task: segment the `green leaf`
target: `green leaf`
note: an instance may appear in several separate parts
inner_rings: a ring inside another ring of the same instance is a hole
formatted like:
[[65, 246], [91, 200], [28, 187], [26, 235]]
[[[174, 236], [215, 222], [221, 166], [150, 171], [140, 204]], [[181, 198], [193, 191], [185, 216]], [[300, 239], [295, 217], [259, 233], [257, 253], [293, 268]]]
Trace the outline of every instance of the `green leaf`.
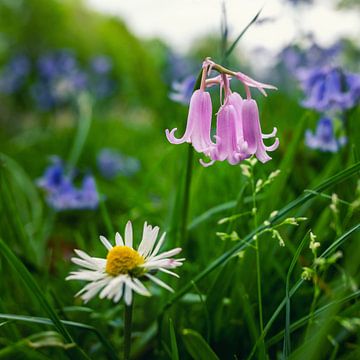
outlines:
[[[68, 327], [73, 327], [79, 329], [93, 332], [98, 338], [106, 350], [108, 355], [110, 359], [117, 360], [118, 358], [117, 353], [115, 350], [105, 337], [94, 327], [86, 324], [70, 321], [60, 320], [62, 324]], [[54, 324], [49, 318], [31, 316], [11, 314], [4, 314], [0, 313], [0, 319], [5, 319], [15, 321], [20, 321], [51, 326], [54, 326]]]
[[218, 356], [215, 353], [210, 347], [199, 333], [193, 330], [189, 329], [183, 329], [182, 334], [184, 343], [187, 350], [194, 360], [219, 360]]
[[253, 24], [255, 23], [259, 16], [262, 10], [262, 8], [261, 8], [254, 17], [245, 27], [234, 41], [226, 52], [225, 54], [225, 58], [229, 57], [232, 52], [235, 48], [237, 44], [242, 37]]
[[208, 275], [220, 266], [222, 266], [235, 255], [249, 246], [253, 241], [254, 235], [268, 228], [277, 222], [294, 209], [306, 203], [317, 196], [317, 193], [323, 192], [325, 190], [350, 178], [360, 170], [360, 161], [352, 166], [344, 170], [329, 178], [313, 189], [313, 191], [303, 194], [285, 206], [273, 217], [268, 225], [263, 224], [261, 225], [250, 233], [240, 242], [235, 245], [230, 249], [214, 260], [201, 272], [180, 289], [173, 296], [165, 305], [163, 309], [163, 312], [170, 307], [187, 293], [193, 287], [193, 283], [197, 283]]
[[175, 332], [172, 319], [170, 317], [169, 322], [170, 339], [171, 343], [171, 356], [172, 360], [179, 360], [179, 357], [177, 343]]
[[[5, 243], [1, 238], [0, 240], [0, 253], [6, 258], [10, 265], [20, 278], [29, 291], [36, 299], [43, 310], [49, 317], [57, 330], [63, 337], [66, 343], [75, 343], [72, 337], [66, 328], [62, 323], [55, 311], [49, 303], [43, 294], [42, 291], [28, 270]], [[82, 350], [78, 348], [74, 348], [73, 350], [66, 353], [72, 359], [89, 359], [86, 355]]]

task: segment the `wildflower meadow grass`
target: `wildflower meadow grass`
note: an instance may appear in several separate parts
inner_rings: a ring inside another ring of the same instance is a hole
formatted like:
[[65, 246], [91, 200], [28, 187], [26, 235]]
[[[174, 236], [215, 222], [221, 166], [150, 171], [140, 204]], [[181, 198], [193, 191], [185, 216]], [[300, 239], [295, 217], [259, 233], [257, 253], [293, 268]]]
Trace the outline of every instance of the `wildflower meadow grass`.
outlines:
[[[266, 73], [243, 52], [242, 39], [251, 35], [267, 8], [260, 10], [244, 24], [228, 24], [225, 1], [219, 9], [219, 33], [194, 43], [186, 55], [180, 55], [160, 39], [147, 40], [134, 36], [121, 19], [99, 14], [77, 1], [33, 0], [0, 3], [0, 359], [202, 359], [332, 359], [351, 360], [360, 359], [360, 147], [360, 45], [355, 35], [328, 46], [319, 45], [314, 38], [302, 33], [278, 52]], [[316, 1], [285, 1], [288, 8], [312, 7]], [[342, 1], [337, 5], [359, 12], [358, 3]]]

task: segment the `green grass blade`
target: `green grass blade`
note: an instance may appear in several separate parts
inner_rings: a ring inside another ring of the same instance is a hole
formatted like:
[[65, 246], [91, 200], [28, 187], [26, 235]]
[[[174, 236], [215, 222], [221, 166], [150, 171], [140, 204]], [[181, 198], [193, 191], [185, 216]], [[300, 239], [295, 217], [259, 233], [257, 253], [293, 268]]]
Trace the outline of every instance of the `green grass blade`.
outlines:
[[286, 282], [286, 292], [285, 296], [286, 300], [286, 318], [284, 335], [283, 358], [287, 358], [291, 352], [290, 329], [290, 299], [289, 292], [290, 282], [290, 278], [297, 262], [301, 252], [306, 244], [308, 237], [308, 232], [303, 238], [296, 251], [293, 257], [287, 273]]
[[[30, 293], [34, 296], [43, 310], [49, 317], [53, 323], [58, 332], [62, 335], [66, 343], [75, 343], [72, 337], [64, 325], [63, 325], [55, 311], [46, 299], [37, 283], [35, 281], [33, 277], [27, 269], [23, 264], [15, 255], [2, 239], [0, 239], [0, 251], [5, 258], [6, 258], [10, 265], [24, 283], [24, 284], [28, 289]], [[74, 348], [73, 350], [66, 353], [72, 359], [86, 359], [88, 358], [82, 350], [78, 348]]]
[[[109, 358], [113, 360], [118, 360], [118, 356], [116, 355], [116, 351], [104, 336], [95, 327], [85, 324], [77, 322], [72, 321], [60, 320], [64, 326], [76, 328], [82, 330], [93, 332], [98, 338], [106, 350]], [[11, 314], [6, 314], [0, 313], [0, 319], [5, 319], [15, 321], [19, 321], [45, 325], [50, 326], [55, 326], [52, 320], [48, 318], [31, 316]]]
[[261, 8], [253, 18], [245, 27], [240, 33], [234, 41], [230, 46], [228, 50], [226, 51], [224, 60], [228, 57], [229, 57], [232, 52], [233, 51], [240, 40], [247, 31], [257, 20], [260, 15], [262, 8]]
[[170, 317], [169, 322], [170, 339], [171, 343], [171, 359], [174, 360], [179, 360], [178, 348], [177, 343], [175, 332], [172, 319]]
[[250, 233], [240, 242], [235, 245], [223, 254], [214, 260], [201, 272], [191, 280], [173, 295], [164, 307], [163, 312], [170, 307], [183, 296], [192, 288], [193, 284], [198, 282], [207, 276], [218, 267], [223, 265], [236, 254], [246, 248], [252, 243], [254, 235], [265, 229], [270, 227], [273, 224], [277, 222], [291, 211], [317, 196], [317, 193], [325, 190], [350, 178], [360, 170], [360, 161], [352, 166], [340, 172], [326, 180], [310, 192], [301, 195], [280, 210], [278, 214], [271, 219], [271, 224], [269, 225], [262, 224]]
[[191, 356], [194, 360], [219, 360], [218, 356], [214, 352], [199, 333], [193, 330], [189, 329], [185, 329], [182, 331], [183, 339], [184, 343], [187, 350]]
[[[336, 305], [342, 304], [357, 298], [360, 296], [360, 290], [357, 291], [341, 299], [334, 301], [333, 301], [328, 304], [317, 309], [314, 313], [315, 314], [309, 314], [291, 324], [289, 331], [292, 332], [306, 325], [310, 318], [312, 317], [316, 318], [317, 317], [322, 313], [332, 307]], [[268, 346], [270, 346], [276, 344], [284, 335], [284, 330], [282, 330], [267, 341]]]
[[[264, 330], [255, 344], [248, 358], [248, 360], [252, 358], [256, 351], [256, 348], [265, 337], [270, 329], [272, 325], [286, 304], [286, 296], [281, 302], [273, 314], [264, 328]], [[350, 229], [340, 237], [326, 250], [324, 252], [321, 257], [325, 258], [332, 254], [335, 250], [347, 240], [349, 239], [351, 235], [360, 230], [360, 223]], [[289, 298], [291, 298], [301, 286], [305, 280], [299, 279], [289, 292]], [[331, 251], [327, 250], [331, 247]], [[332, 245], [336, 244], [336, 246]]]

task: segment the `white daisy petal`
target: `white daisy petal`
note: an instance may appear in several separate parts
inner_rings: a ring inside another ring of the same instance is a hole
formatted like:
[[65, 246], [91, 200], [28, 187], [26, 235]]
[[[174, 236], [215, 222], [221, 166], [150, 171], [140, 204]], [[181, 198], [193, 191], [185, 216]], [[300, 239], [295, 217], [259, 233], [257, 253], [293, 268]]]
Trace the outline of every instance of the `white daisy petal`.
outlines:
[[132, 278], [128, 277], [126, 280], [126, 284], [136, 292], [141, 295], [146, 296], [151, 296], [151, 294], [145, 286], [136, 278]]
[[152, 261], [170, 257], [174, 256], [181, 252], [183, 250], [180, 248], [174, 248], [174, 249], [167, 251], [151, 258]]
[[117, 246], [124, 246], [124, 242], [120, 234], [119, 233], [118, 231], [115, 236], [115, 241]]
[[[125, 245], [129, 247], [132, 247], [133, 245], [133, 238], [132, 223], [129, 221], [128, 221], [125, 228]], [[126, 295], [126, 292], [125, 293]]]
[[127, 282], [126, 281], [125, 288], [124, 298], [126, 305], [130, 306], [132, 301], [132, 290], [130, 286], [129, 286]]
[[114, 289], [118, 287], [119, 284], [123, 281], [123, 277], [119, 276], [111, 279], [101, 292], [99, 296], [102, 299], [108, 296]]
[[156, 256], [160, 249], [163, 244], [164, 240], [165, 240], [166, 232], [164, 232], [158, 242], [155, 248], [149, 256], [149, 260], [152, 257]]
[[158, 285], [166, 289], [171, 292], [174, 292], [174, 290], [168, 285], [161, 280], [156, 277], [149, 274], [145, 274], [145, 276], [149, 278], [152, 281]]
[[175, 277], [179, 278], [181, 277], [177, 274], [164, 268], [159, 268], [159, 271], [166, 273]]
[[108, 250], [110, 251], [113, 247], [109, 241], [103, 236], [100, 236], [100, 239], [103, 244], [107, 249]]
[[113, 298], [113, 300], [115, 303], [119, 302], [119, 301], [121, 298], [123, 293], [123, 289], [125, 285], [123, 281], [120, 285], [119, 289], [117, 289], [117, 291]]

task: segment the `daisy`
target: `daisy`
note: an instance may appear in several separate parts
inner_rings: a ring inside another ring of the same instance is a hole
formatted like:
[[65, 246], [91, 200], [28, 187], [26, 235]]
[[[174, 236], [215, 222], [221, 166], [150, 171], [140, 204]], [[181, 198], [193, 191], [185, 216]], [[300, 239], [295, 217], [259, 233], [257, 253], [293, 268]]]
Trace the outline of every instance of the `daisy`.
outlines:
[[100, 236], [101, 241], [108, 251], [106, 259], [93, 257], [80, 250], [74, 250], [78, 257], [71, 258], [72, 262], [83, 268], [79, 270], [71, 272], [65, 280], [80, 280], [89, 282], [85, 287], [78, 292], [75, 296], [80, 296], [86, 303], [98, 294], [101, 299], [106, 298], [118, 303], [123, 296], [127, 305], [131, 305], [134, 292], [144, 296], [151, 296], [150, 292], [144, 285], [140, 279], [144, 280], [148, 279], [160, 286], [168, 290], [173, 292], [173, 289], [154, 275], [159, 271], [178, 277], [178, 275], [170, 270], [182, 265], [182, 262], [186, 259], [176, 259], [171, 258], [181, 252], [181, 248], [176, 248], [162, 253], [158, 253], [164, 241], [166, 233], [163, 234], [157, 243], [159, 227], [152, 227], [145, 221], [141, 243], [136, 251], [133, 247], [133, 238], [132, 223], [128, 221], [125, 228], [125, 243], [120, 234], [116, 233], [114, 247], [104, 236]]

